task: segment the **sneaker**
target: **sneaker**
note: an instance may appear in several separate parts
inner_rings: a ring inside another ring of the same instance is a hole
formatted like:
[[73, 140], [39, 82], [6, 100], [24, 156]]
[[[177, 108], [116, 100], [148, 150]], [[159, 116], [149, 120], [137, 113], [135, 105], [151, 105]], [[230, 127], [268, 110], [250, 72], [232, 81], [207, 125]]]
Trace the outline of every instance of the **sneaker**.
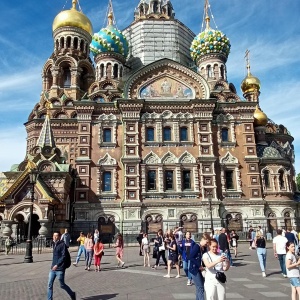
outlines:
[[284, 276], [282, 277], [287, 278], [287, 275], [285, 274], [282, 275]]
[[78, 299], [76, 297], [76, 292], [74, 292], [72, 298], [70, 299], [74, 300]]
[[251, 250], [252, 248], [250, 245], [249, 249]]
[[75, 262], [72, 264], [76, 267], [77, 267], [77, 263]]
[[262, 272], [262, 277], [266, 277], [266, 273], [264, 272]]
[[192, 285], [191, 280], [188, 280], [187, 282], [187, 286], [191, 286]]
[[85, 267], [85, 270], [87, 270], [87, 267]]
[[174, 278], [182, 278], [180, 277], [182, 276], [178, 275]]
[[168, 274], [163, 276], [165, 277], [163, 278], [170, 278], [172, 277]]
[[86, 270], [90, 271], [92, 269], [89, 268]]
[[156, 271], [157, 267], [155, 264], [153, 267], [152, 265], [152, 269], [155, 269]]
[[125, 264], [125, 262], [122, 262], [121, 267], [123, 268]]

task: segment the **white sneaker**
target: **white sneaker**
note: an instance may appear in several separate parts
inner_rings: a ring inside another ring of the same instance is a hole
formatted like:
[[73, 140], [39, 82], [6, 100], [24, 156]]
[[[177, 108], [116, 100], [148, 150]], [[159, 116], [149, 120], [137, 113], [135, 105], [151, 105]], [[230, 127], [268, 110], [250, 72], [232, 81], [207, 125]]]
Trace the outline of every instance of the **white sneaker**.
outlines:
[[170, 278], [172, 277], [168, 274], [163, 276], [166, 278]]
[[262, 277], [266, 277], [266, 273], [264, 272], [262, 272]]
[[191, 286], [192, 285], [191, 280], [188, 280], [187, 282], [187, 286]]
[[178, 275], [174, 278], [180, 278], [182, 276]]

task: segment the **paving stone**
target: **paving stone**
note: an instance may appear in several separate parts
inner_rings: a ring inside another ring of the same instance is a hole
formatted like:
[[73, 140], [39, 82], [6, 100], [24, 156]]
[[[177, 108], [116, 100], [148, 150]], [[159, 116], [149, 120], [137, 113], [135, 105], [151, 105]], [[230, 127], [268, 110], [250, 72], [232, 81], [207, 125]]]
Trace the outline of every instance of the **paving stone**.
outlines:
[[269, 288], [265, 285], [261, 284], [244, 284], [244, 286], [250, 289], [254, 289], [265, 288]]
[[244, 296], [241, 295], [237, 293], [226, 293], [226, 299], [244, 299]]
[[258, 292], [261, 294], [265, 296], [265, 297], [272, 298], [279, 298], [286, 297], [290, 297], [290, 296], [280, 292]]
[[230, 280], [237, 282], [250, 282], [253, 281], [247, 278], [230, 278]]

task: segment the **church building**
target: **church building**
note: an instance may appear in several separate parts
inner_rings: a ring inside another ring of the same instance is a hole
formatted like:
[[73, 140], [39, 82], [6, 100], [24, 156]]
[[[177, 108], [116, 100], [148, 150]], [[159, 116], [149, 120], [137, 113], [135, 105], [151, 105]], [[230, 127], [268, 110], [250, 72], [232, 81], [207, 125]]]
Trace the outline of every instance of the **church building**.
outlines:
[[[278, 227], [296, 226], [298, 214], [294, 194], [296, 190], [295, 179], [293, 138], [285, 126], [274, 123], [260, 108], [260, 80], [250, 72], [249, 52], [246, 52], [247, 76], [241, 79], [241, 87], [235, 87], [227, 76], [226, 64], [231, 46], [229, 38], [221, 31], [212, 27], [208, 0], [204, 4], [204, 30], [196, 35], [175, 16], [175, 10], [170, 0], [137, 0], [132, 23], [122, 31], [117, 28], [111, 0], [109, 4], [106, 27], [95, 33], [90, 19], [79, 10], [77, 1], [73, 0], [71, 8], [60, 12], [53, 20], [53, 46], [42, 70], [42, 88], [39, 102], [33, 104], [26, 123], [27, 139], [26, 158], [0, 175], [0, 216], [3, 231], [14, 236], [26, 236], [32, 200], [33, 204], [32, 230], [34, 236], [51, 234], [53, 230], [69, 228], [74, 235], [99, 229], [100, 234], [135, 234], [142, 230], [152, 233], [161, 228], [165, 230], [180, 225], [193, 233], [207, 231], [212, 227], [224, 226], [240, 231], [259, 224], [271, 232]], [[36, 184], [29, 183], [32, 170], [37, 170], [39, 175]], [[242, 88], [243, 99], [237, 95], [236, 88]]]

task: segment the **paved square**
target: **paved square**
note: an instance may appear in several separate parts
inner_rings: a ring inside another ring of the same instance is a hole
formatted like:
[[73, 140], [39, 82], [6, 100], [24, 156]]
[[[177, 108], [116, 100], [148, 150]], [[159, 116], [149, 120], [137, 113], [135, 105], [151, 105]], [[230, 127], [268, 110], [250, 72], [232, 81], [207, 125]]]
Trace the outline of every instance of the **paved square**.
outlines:
[[[93, 271], [84, 271], [84, 261], [80, 261], [77, 267], [71, 266], [66, 272], [66, 283], [77, 292], [77, 299], [88, 300], [187, 300], [195, 300], [195, 286], [186, 286], [187, 280], [182, 269], [181, 273], [182, 277], [178, 279], [174, 278], [176, 274], [175, 268], [171, 272], [172, 278], [168, 279], [163, 277], [166, 273], [164, 266], [160, 266], [156, 271], [148, 267], [143, 267], [143, 257], [138, 256], [137, 247], [129, 247], [125, 248], [124, 260], [127, 268], [121, 269], [116, 268], [116, 263], [114, 255], [115, 249], [106, 247], [104, 256], [101, 263], [102, 272], [97, 273]], [[286, 299], [290, 297], [291, 289], [288, 280], [280, 275], [278, 262], [272, 255], [272, 243], [268, 244], [267, 277], [262, 278], [257, 258], [256, 252], [248, 249], [248, 244], [239, 243], [239, 256], [234, 261], [236, 267], [230, 269], [227, 273], [226, 293], [227, 299], [260, 300], [273, 298]], [[23, 264], [24, 255], [12, 255], [6, 256], [0, 252], [0, 300], [47, 300], [46, 293], [48, 274], [52, 256], [50, 252], [34, 255], [34, 264]], [[56, 280], [54, 287], [54, 300], [69, 300], [67, 294], [59, 288], [59, 284]], [[70, 250], [73, 261], [76, 255], [76, 246]], [[155, 260], [151, 259], [151, 265]]]

